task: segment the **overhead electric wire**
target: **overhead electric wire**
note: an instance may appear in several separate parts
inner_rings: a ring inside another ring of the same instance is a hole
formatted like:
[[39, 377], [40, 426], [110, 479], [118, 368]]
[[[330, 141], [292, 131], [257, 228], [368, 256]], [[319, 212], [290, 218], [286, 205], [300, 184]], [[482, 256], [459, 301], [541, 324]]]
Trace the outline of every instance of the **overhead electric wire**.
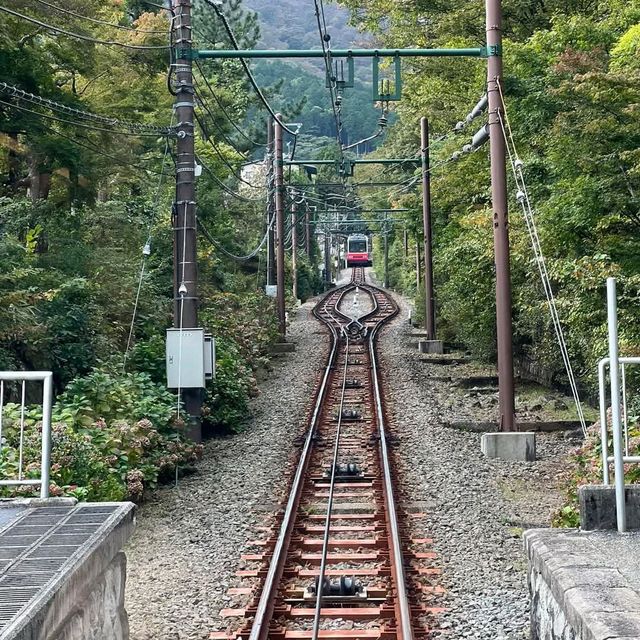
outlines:
[[248, 254], [243, 256], [234, 254], [225, 248], [207, 229], [200, 220], [198, 217], [196, 220], [197, 224], [203, 234], [212, 245], [217, 248], [229, 257], [237, 261], [247, 261], [253, 258], [259, 253], [268, 238], [269, 233], [275, 221], [275, 212], [269, 222], [268, 221], [267, 229], [258, 246]]
[[148, 30], [131, 27], [98, 19], [78, 13], [68, 9], [55, 5], [44, 0], [34, 0], [38, 3], [65, 14], [73, 16], [93, 23], [112, 27], [118, 29], [136, 33], [157, 34], [166, 35], [166, 31]]
[[249, 142], [258, 147], [266, 147], [268, 143], [262, 143], [254, 140], [249, 136], [238, 126], [230, 115], [222, 102], [215, 93], [202, 69], [198, 60], [194, 60], [195, 65], [203, 79], [210, 93], [218, 106], [229, 122], [237, 132]]
[[158, 138], [161, 134], [143, 133], [134, 133], [130, 131], [119, 131], [102, 127], [97, 127], [93, 125], [89, 125], [81, 122], [68, 120], [60, 118], [22, 107], [18, 105], [7, 102], [3, 100], [0, 100], [0, 104], [26, 112], [47, 119], [93, 130], [113, 134], [129, 136], [133, 135], [138, 136]]
[[[246, 74], [254, 90], [265, 107], [269, 112], [276, 122], [280, 124], [284, 131], [296, 137], [298, 134], [287, 127], [285, 123], [280, 119], [267, 100], [255, 79], [247, 62], [243, 58], [239, 58]], [[226, 17], [217, 5], [211, 0], [204, 0], [207, 5], [213, 8], [217, 16], [221, 19], [233, 47], [236, 51], [240, 50], [240, 46]]]
[[0, 82], [0, 92], [7, 94], [12, 97], [68, 115], [103, 124], [115, 127], [125, 128], [134, 133], [140, 135], [140, 132], [156, 135], [169, 135], [172, 131], [174, 127], [164, 127], [129, 121], [120, 120], [116, 118], [103, 115], [75, 108], [53, 100], [39, 96], [4, 82]]
[[210, 175], [217, 184], [227, 193], [236, 199], [248, 202], [256, 202], [264, 200], [264, 196], [252, 198], [244, 196], [232, 190], [231, 188], [224, 184], [224, 182], [218, 178], [210, 167], [204, 163], [200, 157], [196, 153], [196, 158], [198, 162]]
[[107, 46], [118, 46], [129, 49], [138, 50], [168, 50], [172, 47], [168, 45], [134, 45], [117, 41], [102, 40], [68, 31], [48, 24], [39, 20], [4, 7], [0, 5], [0, 11], [4, 12], [39, 26], [47, 30], [62, 34], [67, 36], [96, 44]]
[[263, 186], [255, 185], [236, 174], [236, 170], [224, 156], [209, 134], [202, 120], [194, 109], [194, 115], [196, 120], [200, 126], [203, 137], [212, 147], [219, 158], [231, 172], [236, 179], [254, 189], [261, 189]]

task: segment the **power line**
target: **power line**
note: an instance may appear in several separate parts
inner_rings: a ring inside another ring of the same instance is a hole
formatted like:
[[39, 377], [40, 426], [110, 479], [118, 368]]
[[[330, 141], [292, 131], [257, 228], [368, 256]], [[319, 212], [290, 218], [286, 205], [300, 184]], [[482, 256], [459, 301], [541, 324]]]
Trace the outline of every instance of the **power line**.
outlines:
[[90, 17], [50, 3], [45, 0], [35, 0], [35, 1], [56, 11], [69, 15], [97, 24], [103, 25], [130, 32], [150, 34], [161, 34], [166, 35], [166, 31], [148, 30], [135, 28]]
[[48, 24], [24, 14], [14, 11], [3, 6], [0, 6], [0, 11], [4, 12], [39, 26], [49, 31], [51, 31], [77, 39], [106, 46], [118, 46], [129, 49], [138, 50], [168, 50], [172, 47], [168, 45], [135, 45], [124, 43], [118, 41], [102, 40], [68, 31]]
[[3, 100], [0, 100], [0, 104], [4, 104], [6, 106], [44, 118], [51, 120], [81, 127], [95, 131], [106, 132], [111, 134], [124, 135], [128, 136], [132, 135], [157, 138], [159, 134], [145, 133], [136, 133], [121, 131], [90, 125], [77, 121], [73, 121], [64, 119], [22, 107], [18, 105], [7, 102]]
[[172, 131], [174, 127], [162, 127], [127, 121], [82, 110], [33, 94], [18, 88], [5, 82], [0, 82], [0, 91], [18, 99], [69, 115], [111, 126], [125, 128], [137, 134], [169, 135]]
[[260, 189], [261, 187], [253, 184], [242, 178], [242, 176], [235, 173], [236, 170], [224, 156], [209, 134], [202, 120], [194, 109], [194, 115], [196, 120], [200, 126], [204, 140], [210, 144], [219, 158], [228, 168], [236, 179], [254, 189]]
[[[287, 127], [281, 120], [268, 102], [262, 91], [258, 85], [247, 63], [243, 58], [239, 59], [250, 82], [260, 100], [276, 122], [278, 122], [287, 133], [296, 137], [298, 134]], [[207, 5], [214, 9], [215, 13], [222, 21], [228, 36], [235, 50], [240, 50], [240, 46], [226, 17], [215, 3], [211, 0], [204, 0]]]
[[210, 83], [206, 77], [197, 58], [194, 62], [211, 95], [220, 109], [234, 129], [250, 143], [258, 147], [266, 147], [267, 143], [262, 143], [254, 140], [245, 133], [235, 122], [229, 114], [222, 101], [218, 97], [213, 90]]

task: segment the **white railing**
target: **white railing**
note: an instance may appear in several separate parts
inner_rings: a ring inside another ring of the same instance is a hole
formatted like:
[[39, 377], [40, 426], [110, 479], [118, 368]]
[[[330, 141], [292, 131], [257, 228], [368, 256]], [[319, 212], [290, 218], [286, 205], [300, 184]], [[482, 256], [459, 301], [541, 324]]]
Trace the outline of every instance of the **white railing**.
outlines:
[[[18, 454], [18, 466], [17, 477], [11, 478], [0, 478], [0, 486], [40, 486], [40, 498], [48, 498], [49, 494], [50, 461], [51, 455], [51, 415], [53, 388], [51, 372], [11, 372], [5, 371], [0, 373], [0, 451], [2, 451], [3, 443], [3, 422], [5, 387], [6, 382], [20, 382], [20, 395], [21, 399], [20, 408]], [[25, 478], [24, 459], [25, 415], [27, 409], [27, 382], [42, 382], [42, 430], [40, 478]]]

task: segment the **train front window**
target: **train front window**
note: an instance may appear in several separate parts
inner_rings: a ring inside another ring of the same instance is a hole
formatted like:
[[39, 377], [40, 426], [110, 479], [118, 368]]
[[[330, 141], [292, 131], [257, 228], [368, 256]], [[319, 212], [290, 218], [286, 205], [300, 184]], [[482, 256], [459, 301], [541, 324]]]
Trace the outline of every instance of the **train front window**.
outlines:
[[367, 244], [366, 240], [351, 240], [349, 244], [349, 252], [354, 253], [367, 253]]

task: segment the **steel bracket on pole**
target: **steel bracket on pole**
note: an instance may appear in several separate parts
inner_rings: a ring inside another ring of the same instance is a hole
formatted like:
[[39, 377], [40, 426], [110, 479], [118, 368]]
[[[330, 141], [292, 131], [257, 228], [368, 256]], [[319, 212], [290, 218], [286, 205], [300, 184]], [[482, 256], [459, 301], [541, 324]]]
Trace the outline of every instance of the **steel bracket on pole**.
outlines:
[[171, 50], [172, 56], [172, 60], [174, 63], [178, 60], [194, 60], [198, 58], [198, 50], [190, 47], [186, 48], [182, 47], [178, 47]]
[[488, 45], [481, 48], [481, 56], [486, 58], [491, 57], [501, 57], [503, 48], [502, 45]]
[[353, 55], [349, 55], [346, 57], [347, 65], [347, 79], [345, 80], [343, 60], [336, 60], [334, 68], [335, 72], [335, 81], [332, 81], [329, 72], [327, 72], [325, 86], [328, 88], [335, 85], [335, 86], [339, 92], [346, 88], [353, 88], [355, 84], [355, 67]]
[[391, 94], [390, 87], [390, 81], [387, 79], [379, 80], [379, 69], [380, 57], [376, 54], [372, 59], [372, 74], [373, 96], [373, 101], [378, 102], [399, 101], [401, 98], [402, 85], [401, 64], [401, 60], [399, 55], [394, 56], [394, 70], [395, 74], [394, 83], [394, 90]]

